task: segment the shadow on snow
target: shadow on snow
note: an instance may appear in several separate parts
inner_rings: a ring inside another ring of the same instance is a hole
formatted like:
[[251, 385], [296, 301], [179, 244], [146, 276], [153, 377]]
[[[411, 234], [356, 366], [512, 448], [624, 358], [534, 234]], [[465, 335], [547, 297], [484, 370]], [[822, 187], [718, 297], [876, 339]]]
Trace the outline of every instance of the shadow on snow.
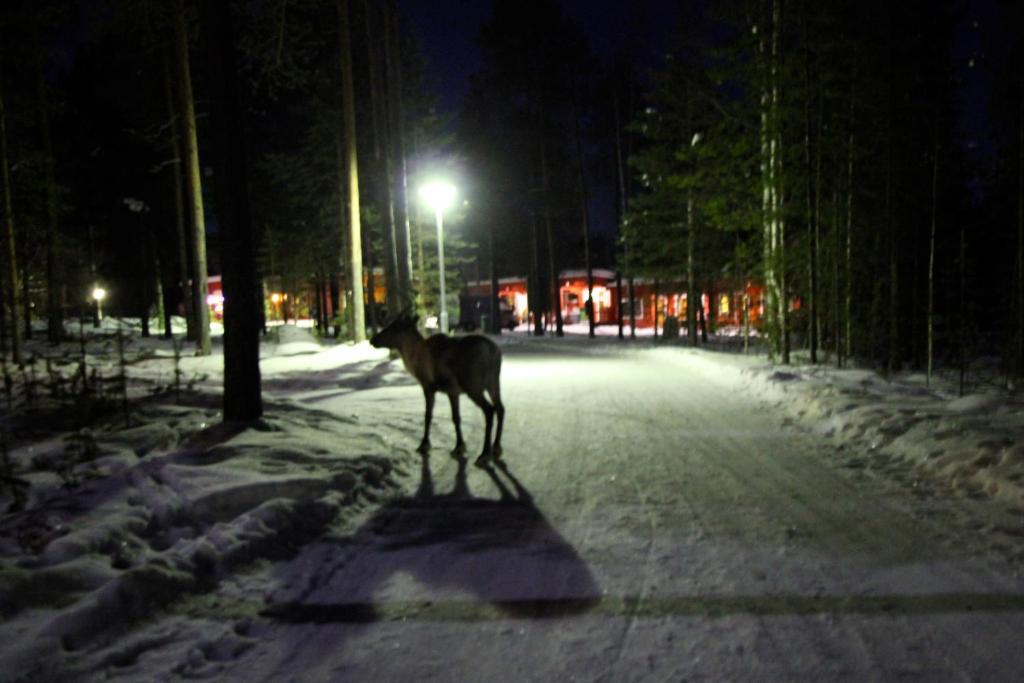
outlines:
[[332, 397], [346, 394], [356, 390], [362, 390], [393, 386], [416, 386], [416, 381], [390, 360], [383, 361], [365, 361], [347, 364], [335, 369], [315, 372], [307, 371], [297, 371], [262, 380], [262, 389], [266, 392], [272, 394], [302, 391], [311, 392], [332, 389], [340, 390], [327, 396], [318, 396], [312, 399], [308, 398], [302, 402], [317, 402]]
[[[436, 493], [427, 456], [422, 460], [421, 483], [415, 495], [387, 503], [350, 538], [335, 544], [326, 543], [319, 549], [323, 554], [303, 583], [310, 587], [298, 595], [276, 595], [263, 615], [289, 623], [362, 623], [418, 618], [466, 621], [502, 618], [551, 618], [583, 613], [599, 603], [601, 592], [585, 562], [536, 507], [530, 495], [505, 465], [485, 468], [500, 493], [499, 501], [474, 497], [467, 487], [465, 458], [459, 458], [453, 490], [443, 494]], [[401, 589], [393, 600], [388, 595], [399, 576], [414, 578], [413, 597]]]

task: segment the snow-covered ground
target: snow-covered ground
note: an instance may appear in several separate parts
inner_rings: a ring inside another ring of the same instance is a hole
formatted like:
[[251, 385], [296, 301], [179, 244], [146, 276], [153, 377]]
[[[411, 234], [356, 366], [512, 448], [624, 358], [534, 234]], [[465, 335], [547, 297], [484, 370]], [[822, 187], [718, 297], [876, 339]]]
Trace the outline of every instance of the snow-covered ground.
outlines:
[[[128, 348], [131, 407], [127, 414], [115, 399], [85, 431], [76, 422], [82, 408], [42, 387], [32, 405], [2, 417], [14, 476], [29, 483], [23, 504], [0, 519], [0, 680], [609, 680], [1014, 680], [1024, 660], [1016, 641], [1024, 620], [1022, 472], [1024, 423], [1020, 404], [998, 393], [957, 398], [944, 386], [926, 388], [916, 376], [887, 382], [865, 371], [770, 366], [761, 358], [585, 337], [585, 327], [562, 340], [505, 334], [506, 468], [480, 470], [446, 455], [454, 437], [444, 400], [435, 412], [434, 453], [426, 460], [413, 453], [422, 425], [422, 394], [397, 361], [367, 345], [322, 344], [301, 327], [275, 327], [261, 351], [267, 417], [246, 429], [219, 420], [220, 357], [181, 357], [178, 392], [170, 342], [134, 338]], [[116, 339], [88, 341], [86, 363], [104, 378], [118, 374]], [[70, 342], [64, 350], [32, 348], [51, 357], [51, 370], [74, 373], [80, 347]], [[478, 448], [483, 432], [479, 412], [463, 399], [463, 422], [470, 449]], [[0, 507], [12, 505], [11, 487], [3, 488]]]
[[846, 467], [902, 473], [938, 482], [965, 494], [994, 496], [1024, 511], [1024, 399], [989, 386], [960, 397], [954, 382], [934, 378], [930, 385], [922, 374], [908, 373], [885, 379], [871, 371], [807, 365], [778, 368], [764, 364], [745, 369], [755, 391], [773, 404], [795, 416], [803, 427], [829, 438], [846, 453]]

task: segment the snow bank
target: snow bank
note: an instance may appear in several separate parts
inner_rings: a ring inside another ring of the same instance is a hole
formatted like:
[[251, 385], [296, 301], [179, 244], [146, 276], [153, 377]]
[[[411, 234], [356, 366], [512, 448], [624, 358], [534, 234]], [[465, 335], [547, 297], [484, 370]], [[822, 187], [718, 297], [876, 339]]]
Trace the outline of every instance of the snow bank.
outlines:
[[1018, 397], [993, 391], [957, 397], [951, 387], [938, 382], [929, 388], [918, 375], [901, 375], [888, 380], [866, 370], [799, 365], [789, 367], [769, 366], [761, 362], [741, 369], [755, 394], [785, 410], [802, 426], [838, 441], [847, 455], [846, 466], [871, 470], [892, 470], [898, 463], [910, 467], [915, 476], [926, 476], [965, 494], [992, 496], [1024, 508], [1024, 402]]
[[[132, 623], [187, 593], [209, 590], [240, 566], [261, 558], [283, 558], [322, 531], [346, 510], [358, 510], [395, 488], [409, 452], [393, 452], [380, 437], [353, 428], [356, 421], [289, 405], [277, 406], [266, 419], [247, 427], [219, 424], [215, 409], [150, 404], [137, 420], [146, 420], [127, 429], [110, 424], [98, 424], [89, 437], [98, 456], [69, 464], [78, 483], [70, 488], [48, 468], [49, 458], [62, 454], [66, 442], [59, 438], [16, 448], [10, 454], [20, 476], [31, 483], [24, 509], [0, 517], [0, 612], [3, 618], [0, 671], [44, 677], [62, 669], [62, 658], [130, 628]], [[0, 493], [0, 506], [7, 510], [13, 499]]]

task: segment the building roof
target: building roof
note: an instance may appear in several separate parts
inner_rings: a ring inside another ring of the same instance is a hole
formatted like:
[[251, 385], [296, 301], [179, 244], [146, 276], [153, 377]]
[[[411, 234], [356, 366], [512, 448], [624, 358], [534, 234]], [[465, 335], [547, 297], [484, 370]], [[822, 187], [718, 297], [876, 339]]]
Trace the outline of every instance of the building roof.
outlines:
[[[585, 278], [587, 274], [586, 269], [574, 269], [572, 270], [564, 270], [560, 271], [559, 276], [560, 279], [576, 278]], [[594, 277], [597, 277], [609, 280], [613, 280], [616, 276], [615, 272], [607, 269], [597, 268], [593, 268], [591, 271]]]
[[[525, 283], [527, 278], [524, 276], [509, 276], [498, 278], [498, 285], [520, 283]], [[471, 286], [490, 285], [491, 281], [490, 279], [486, 279], [480, 280], [467, 281], [467, 286]]]
[[[586, 278], [586, 269], [561, 270], [559, 276], [559, 280]], [[611, 270], [599, 268], [595, 268], [591, 270], [594, 277], [606, 280], [614, 280], [616, 276], [615, 272]], [[505, 285], [519, 283], [524, 283], [528, 280], [526, 276], [508, 276], [498, 278], [498, 285]], [[467, 281], [467, 286], [473, 286], [490, 285], [490, 279], [479, 280]]]

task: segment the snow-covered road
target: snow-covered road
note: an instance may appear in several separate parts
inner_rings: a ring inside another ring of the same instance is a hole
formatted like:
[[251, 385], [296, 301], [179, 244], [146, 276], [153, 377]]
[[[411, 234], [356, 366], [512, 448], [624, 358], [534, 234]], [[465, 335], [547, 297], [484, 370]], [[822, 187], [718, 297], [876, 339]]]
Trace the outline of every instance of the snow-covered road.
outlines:
[[[422, 393], [400, 364], [366, 345], [321, 346], [306, 332], [288, 327], [264, 347], [263, 378], [268, 417], [247, 428], [218, 424], [219, 357], [187, 359], [188, 376], [210, 375], [180, 403], [165, 393], [135, 406], [131, 428], [118, 419], [95, 425], [96, 454], [78, 465], [82, 483], [68, 487], [46, 462], [68, 452], [66, 433], [20, 443], [11, 455], [31, 484], [25, 508], [0, 519], [0, 681], [157, 681], [202, 679], [245, 683], [293, 681], [946, 681], [1018, 681], [1024, 668], [1023, 518], [1017, 500], [1021, 457], [1017, 404], [982, 395], [949, 401], [919, 387], [886, 382], [866, 371], [768, 367], [761, 358], [613, 340], [504, 338], [505, 466], [486, 470], [470, 465], [483, 439], [483, 416], [464, 396], [461, 409], [470, 462], [447, 455], [455, 440], [447, 400], [437, 401], [430, 458], [415, 454], [424, 415]], [[166, 354], [155, 354], [132, 367], [142, 388], [163, 384], [172, 367]]]
[[[976, 530], [971, 503], [844, 468], [832, 445], [790, 425], [785, 417], [748, 398], [737, 364], [681, 349], [628, 351], [538, 343], [506, 346], [503, 386], [507, 411], [504, 472], [462, 467], [446, 453], [454, 439], [445, 402], [435, 411], [434, 453], [409, 479], [407, 495], [267, 571], [262, 590], [270, 609], [246, 629], [257, 643], [221, 672], [229, 680], [542, 680], [630, 681], [653, 680], [1018, 680], [1024, 665], [1024, 585], [997, 545]], [[324, 391], [297, 398], [346, 415], [376, 411], [376, 418], [398, 427], [394, 445], [411, 451], [420, 430], [422, 397], [395, 362], [387, 370], [388, 381], [350, 394]], [[463, 398], [463, 416], [471, 451], [479, 446], [483, 428], [480, 414]]]

